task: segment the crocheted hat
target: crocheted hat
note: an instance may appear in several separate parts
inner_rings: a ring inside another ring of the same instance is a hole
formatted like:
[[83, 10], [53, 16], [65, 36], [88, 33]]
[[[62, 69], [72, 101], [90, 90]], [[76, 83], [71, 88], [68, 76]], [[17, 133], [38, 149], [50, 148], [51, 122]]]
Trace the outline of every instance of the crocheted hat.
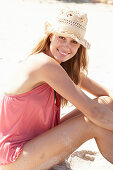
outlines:
[[87, 23], [88, 22], [87, 15], [87, 14], [82, 13], [79, 11], [71, 10], [70, 8], [66, 8], [61, 10], [60, 11], [57, 16], [56, 16], [54, 20], [46, 22], [45, 23], [45, 33], [49, 34], [52, 33], [59, 35], [60, 35], [73, 38], [75, 40], [79, 43], [82, 44], [85, 48], [89, 49], [90, 47], [90, 45], [84, 38], [86, 30]]

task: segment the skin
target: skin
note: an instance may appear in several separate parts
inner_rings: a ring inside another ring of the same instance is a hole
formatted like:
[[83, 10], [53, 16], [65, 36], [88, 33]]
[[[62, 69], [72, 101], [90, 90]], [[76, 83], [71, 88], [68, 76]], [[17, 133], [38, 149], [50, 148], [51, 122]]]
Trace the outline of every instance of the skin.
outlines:
[[[31, 140], [24, 145], [23, 150], [19, 157], [16, 161], [5, 166], [1, 166], [0, 170], [22, 170], [20, 169], [29, 170], [34, 170], [38, 167], [38, 170], [48, 169], [62, 161], [68, 156], [83, 143], [92, 138], [96, 138], [95, 139], [100, 151], [105, 158], [113, 164], [113, 101], [110, 97], [109, 91], [95, 82], [89, 78], [81, 74], [81, 81], [78, 87], [75, 85], [64, 70], [60, 65], [61, 62], [64, 62], [71, 58], [77, 51], [80, 45], [75, 42], [71, 38], [67, 37], [62, 38], [55, 35], [51, 35], [50, 38], [51, 43], [49, 49], [47, 49], [46, 54], [42, 53], [32, 56], [21, 64], [17, 70], [16, 75], [12, 80], [16, 84], [10, 84], [9, 89], [5, 92], [8, 94], [20, 94], [28, 91], [46, 82], [47, 83], [60, 94], [63, 96], [80, 110], [75, 109], [63, 117], [60, 124], [54, 128], [42, 134]], [[80, 88], [85, 90], [98, 97], [94, 100], [91, 99], [82, 92]]]
[[77, 51], [80, 46], [80, 44], [71, 38], [69, 37], [65, 37], [51, 34], [50, 37], [51, 45], [50, 43], [50, 48], [47, 52], [46, 50], [46, 54], [50, 56], [55, 59], [58, 63], [61, 63], [66, 61], [70, 59], [75, 55]]

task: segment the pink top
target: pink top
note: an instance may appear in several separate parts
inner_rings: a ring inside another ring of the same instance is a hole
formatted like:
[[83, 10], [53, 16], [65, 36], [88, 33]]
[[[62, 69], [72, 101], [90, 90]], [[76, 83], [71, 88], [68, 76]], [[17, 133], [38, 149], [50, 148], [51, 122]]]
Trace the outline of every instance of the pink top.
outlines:
[[55, 104], [54, 95], [54, 90], [46, 83], [30, 91], [23, 94], [15, 95], [3, 95], [0, 99], [0, 165], [4, 165], [13, 162], [17, 159], [23, 148], [23, 145], [28, 141], [59, 124], [60, 120], [60, 96], [57, 92], [56, 95], [56, 102]]

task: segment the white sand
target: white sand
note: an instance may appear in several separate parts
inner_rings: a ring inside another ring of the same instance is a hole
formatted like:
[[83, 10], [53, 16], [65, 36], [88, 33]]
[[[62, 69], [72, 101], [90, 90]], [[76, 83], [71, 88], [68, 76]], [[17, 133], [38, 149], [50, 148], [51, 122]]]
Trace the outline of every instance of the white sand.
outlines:
[[[6, 86], [7, 86], [6, 82], [11, 72], [16, 67], [15, 62], [24, 58], [29, 52], [35, 44], [39, 36], [38, 32], [40, 31], [42, 20], [49, 15], [50, 7], [48, 8], [49, 5], [40, 4], [35, 1], [28, 1], [22, 2], [22, 0], [17, 0], [13, 1], [13, 0], [8, 1], [4, 0], [2, 3], [0, 0], [0, 74], [1, 78], [0, 87], [0, 92]], [[112, 68], [113, 59], [113, 6], [108, 5], [94, 4], [81, 4], [69, 3], [73, 7], [78, 6], [83, 9], [88, 13], [89, 20], [87, 32], [86, 36], [91, 43], [92, 47], [89, 51], [89, 77], [90, 77], [105, 86], [109, 88], [113, 89], [112, 84], [113, 86], [113, 66]], [[53, 169], [60, 170], [72, 169], [75, 170], [113, 170], [113, 166], [101, 156], [96, 145], [95, 141], [92, 139], [84, 144], [76, 151], [64, 162], [54, 167]], [[74, 107], [69, 107], [62, 110], [62, 115], [70, 111]], [[49, 12], [44, 13], [43, 14], [42, 6], [45, 10]], [[87, 94], [91, 97], [93, 96]]]

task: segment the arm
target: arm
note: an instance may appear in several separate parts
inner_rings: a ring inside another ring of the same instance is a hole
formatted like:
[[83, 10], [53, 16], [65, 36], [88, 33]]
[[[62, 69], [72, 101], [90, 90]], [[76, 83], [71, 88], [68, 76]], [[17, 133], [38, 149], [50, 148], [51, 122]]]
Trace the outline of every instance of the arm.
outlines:
[[[113, 130], [113, 112], [106, 107], [102, 105], [91, 99], [82, 92], [78, 86], [74, 84], [63, 68], [61, 67], [59, 63], [58, 63], [53, 59], [43, 54], [43, 56], [37, 56], [42, 59], [38, 60], [38, 64], [40, 67], [38, 66], [38, 71], [37, 69], [32, 73], [34, 80], [43, 81], [47, 83], [54, 89], [62, 96], [72, 103], [74, 105], [90, 120], [97, 125], [110, 130]], [[35, 64], [36, 66], [36, 61]]]
[[79, 85], [81, 89], [85, 90], [93, 95], [97, 97], [104, 96], [109, 96], [109, 92], [108, 89], [105, 88], [93, 80], [88, 77], [82, 73], [81, 76], [81, 80]]

